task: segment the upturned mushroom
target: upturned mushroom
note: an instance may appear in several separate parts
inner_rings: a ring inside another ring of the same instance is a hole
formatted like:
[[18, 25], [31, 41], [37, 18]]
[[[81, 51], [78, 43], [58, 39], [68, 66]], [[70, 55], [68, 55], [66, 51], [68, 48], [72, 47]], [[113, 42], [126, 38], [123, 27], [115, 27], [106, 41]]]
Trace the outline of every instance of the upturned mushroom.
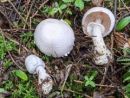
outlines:
[[112, 60], [113, 56], [112, 58], [112, 53], [110, 51], [106, 46], [104, 42], [103, 37], [107, 36], [108, 35], [109, 35], [113, 28], [115, 23], [115, 18], [112, 12], [109, 10], [105, 8], [101, 7], [95, 7], [91, 9], [86, 12], [82, 20], [82, 24], [83, 32], [87, 35], [91, 37], [92, 37], [92, 38], [94, 45], [94, 53], [95, 55], [94, 60], [95, 64], [99, 65], [103, 65], [108, 63], [110, 59]]
[[53, 19], [49, 18], [51, 19], [46, 19], [39, 23], [35, 30], [34, 37], [35, 42], [37, 46], [40, 50], [40, 51], [49, 56], [58, 57], [60, 57], [67, 56], [73, 48], [74, 44], [74, 42], [75, 38], [74, 33], [70, 26], [62, 20]]
[[31, 74], [38, 74], [38, 86], [39, 84], [43, 92], [43, 94], [47, 94], [52, 90], [53, 84], [52, 78], [50, 76], [46, 71], [45, 68], [45, 63], [38, 57], [34, 55], [31, 55], [27, 56], [25, 60], [25, 64], [27, 71]]

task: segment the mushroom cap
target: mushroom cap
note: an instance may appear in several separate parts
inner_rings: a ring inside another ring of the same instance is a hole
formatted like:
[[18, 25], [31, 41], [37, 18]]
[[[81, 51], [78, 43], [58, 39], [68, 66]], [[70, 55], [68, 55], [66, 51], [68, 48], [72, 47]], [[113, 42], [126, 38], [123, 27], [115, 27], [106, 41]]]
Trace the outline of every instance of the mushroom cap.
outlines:
[[70, 26], [68, 24], [61, 20], [53, 19], [49, 18], [51, 19], [46, 19], [39, 23], [35, 30], [34, 37], [35, 42], [37, 46], [40, 50], [40, 51], [49, 56], [58, 57], [62, 57], [68, 54], [73, 49], [74, 43], [75, 38], [74, 33]]
[[28, 72], [32, 74], [36, 74], [36, 70], [38, 67], [39, 66], [43, 66], [41, 67], [45, 68], [45, 63], [41, 60], [43, 59], [41, 59], [35, 55], [30, 55], [26, 57], [25, 61], [25, 65]]
[[83, 15], [82, 24], [83, 32], [89, 36], [91, 36], [91, 32], [88, 32], [87, 30], [87, 26], [90, 22], [94, 22], [98, 19], [100, 19], [101, 20], [101, 24], [104, 26], [105, 30], [106, 31], [102, 32], [102, 36], [104, 37], [108, 35], [109, 35], [109, 34], [112, 30], [115, 24], [115, 18], [113, 14], [109, 9], [101, 7], [96, 7], [92, 8], [86, 12], [84, 16]]

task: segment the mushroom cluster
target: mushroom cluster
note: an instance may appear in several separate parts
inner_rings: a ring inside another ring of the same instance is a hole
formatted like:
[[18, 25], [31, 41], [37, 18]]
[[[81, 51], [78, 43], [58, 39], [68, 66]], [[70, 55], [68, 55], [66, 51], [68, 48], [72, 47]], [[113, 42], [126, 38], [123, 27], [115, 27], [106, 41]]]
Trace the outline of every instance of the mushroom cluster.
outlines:
[[[61, 57], [66, 56], [70, 53], [73, 48], [75, 39], [74, 33], [70, 26], [62, 20], [54, 19], [49, 18], [51, 19], [46, 19], [39, 23], [35, 30], [34, 37], [35, 42], [37, 47], [38, 47], [41, 52], [49, 56], [57, 57]], [[111, 11], [105, 8], [101, 7], [94, 7], [86, 12], [84, 16], [82, 21], [82, 25], [83, 31], [86, 35], [91, 36], [94, 44], [94, 53], [95, 55], [94, 60], [95, 64], [100, 65], [107, 64], [112, 57], [112, 55], [110, 51], [106, 46], [104, 42], [103, 37], [107, 36], [111, 32], [113, 28], [115, 23], [115, 19], [114, 16]], [[34, 55], [29, 55], [25, 60], [25, 64], [27, 69], [29, 73], [34, 74], [38, 74], [38, 81], [42, 88], [44, 94], [48, 94], [52, 89], [53, 83], [51, 76], [47, 73], [45, 67], [45, 63], [38, 57]]]
[[109, 10], [105, 8], [101, 7], [95, 7], [91, 9], [86, 12], [83, 18], [82, 23], [83, 30], [85, 34], [91, 37], [92, 37], [92, 38], [94, 45], [94, 55], [95, 53], [94, 62], [98, 65], [102, 65], [107, 64], [111, 59], [112, 61], [112, 54], [108, 48], [106, 46], [104, 42], [103, 37], [107, 36], [108, 35], [109, 35], [113, 28], [115, 23], [115, 18], [112, 12]]

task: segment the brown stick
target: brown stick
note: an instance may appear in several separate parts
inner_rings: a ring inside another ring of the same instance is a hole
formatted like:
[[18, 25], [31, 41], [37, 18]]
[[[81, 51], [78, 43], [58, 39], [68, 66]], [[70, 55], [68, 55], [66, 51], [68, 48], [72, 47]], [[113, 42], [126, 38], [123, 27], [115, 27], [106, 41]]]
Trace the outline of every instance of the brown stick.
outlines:
[[15, 11], [20, 17], [23, 22], [28, 25], [26, 22], [26, 21], [22, 16], [14, 5], [10, 0], [8, 0], [9, 4], [12, 6]]
[[36, 17], [34, 16], [37, 15], [38, 11], [50, 0], [45, 0], [40, 6], [36, 12], [35, 12], [31, 18], [32, 18]]

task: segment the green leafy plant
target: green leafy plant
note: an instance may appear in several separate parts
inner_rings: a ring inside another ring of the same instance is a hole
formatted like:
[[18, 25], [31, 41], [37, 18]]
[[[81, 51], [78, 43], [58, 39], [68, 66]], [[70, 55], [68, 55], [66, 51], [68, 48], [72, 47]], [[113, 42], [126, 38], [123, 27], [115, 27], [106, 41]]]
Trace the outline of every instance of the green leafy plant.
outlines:
[[93, 71], [91, 72], [87, 75], [85, 77], [85, 86], [88, 86], [95, 87], [96, 85], [94, 81], [94, 80], [98, 73], [97, 71]]
[[74, 4], [74, 5], [80, 9], [81, 10], [85, 9], [84, 8], [84, 1], [82, 0], [76, 0]]
[[13, 82], [10, 80], [5, 81], [3, 82], [4, 88], [4, 89], [8, 91], [9, 90], [11, 90], [14, 86]]
[[79, 8], [81, 10], [85, 9], [84, 8], [84, 1], [86, 0], [61, 0], [64, 1], [66, 3], [74, 3], [74, 6]]
[[[75, 73], [71, 74], [70, 74], [68, 79], [65, 85], [65, 88], [67, 88], [80, 93], [81, 92], [83, 92], [84, 84], [80, 84], [80, 86], [78, 83], [74, 82], [74, 80], [78, 80], [78, 78]], [[75, 98], [82, 98], [82, 95], [81, 95], [77, 93], [74, 93], [71, 95]]]
[[53, 16], [58, 13], [58, 14], [62, 15], [63, 13], [70, 14], [71, 16], [72, 13], [69, 7], [70, 5], [71, 4], [60, 3], [56, 2], [51, 5], [53, 6], [45, 6], [42, 11], [42, 13], [44, 13], [45, 15], [45, 13], [50, 16]]
[[121, 30], [125, 28], [130, 22], [130, 16], [129, 16], [127, 17], [126, 17], [120, 20], [119, 21], [116, 26], [116, 30], [120, 31]]
[[7, 93], [7, 92], [4, 88], [0, 88], [0, 93]]
[[4, 60], [3, 64], [4, 68], [8, 68], [14, 63], [9, 59], [4, 59]]
[[130, 53], [130, 48], [123, 48], [123, 50], [124, 56], [122, 56], [118, 58], [117, 57], [117, 62], [124, 65], [130, 65], [130, 55], [129, 57]]
[[21, 70], [13, 70], [14, 75], [25, 81], [29, 80], [28, 79], [27, 75], [26, 74], [26, 73]]
[[63, 13], [66, 14], [72, 15], [72, 7], [80, 8], [79, 9], [80, 11], [84, 9], [84, 7], [86, 0], [61, 0], [57, 2], [55, 2], [51, 5], [53, 6], [44, 6], [42, 12], [42, 13], [46, 14], [45, 13], [48, 15], [53, 16], [58, 13], [58, 14], [62, 15]]
[[13, 51], [17, 50], [16, 49], [16, 44], [13, 42], [6, 39], [1, 35], [0, 36], [0, 59], [3, 60], [8, 52]]
[[35, 87], [34, 86], [32, 81], [31, 80], [27, 81], [15, 81], [15, 85], [13, 81], [9, 80], [3, 82], [3, 87], [1, 87], [0, 92], [3, 92], [8, 91], [12, 94], [7, 98], [39, 98], [37, 94], [36, 95], [37, 92]]
[[[127, 70], [123, 76], [123, 83], [124, 87], [123, 85], [125, 96], [126, 98], [130, 98], [130, 70], [129, 70], [128, 70]], [[130, 63], [130, 55], [129, 57], [130, 53], [130, 48], [124, 48], [123, 50], [125, 54], [124, 56], [118, 58], [117, 61], [119, 63], [125, 66], [128, 65], [127, 68], [128, 66], [128, 69], [129, 69]]]
[[130, 70], [128, 70], [123, 76], [123, 83], [125, 84], [126, 83], [125, 87], [124, 85], [124, 91], [126, 92], [124, 92], [127, 97], [130, 98]]
[[37, 96], [36, 93], [35, 86], [34, 88], [31, 81], [26, 82], [28, 83], [19, 83], [17, 87], [18, 88], [15, 88], [12, 94], [12, 97], [10, 98], [22, 98], [20, 97], [25, 98], [38, 98], [38, 94]]
[[34, 48], [35, 46], [33, 37], [33, 33], [31, 32], [24, 32], [26, 33], [22, 33], [21, 37], [20, 35], [22, 43], [24, 44], [29, 48]]

